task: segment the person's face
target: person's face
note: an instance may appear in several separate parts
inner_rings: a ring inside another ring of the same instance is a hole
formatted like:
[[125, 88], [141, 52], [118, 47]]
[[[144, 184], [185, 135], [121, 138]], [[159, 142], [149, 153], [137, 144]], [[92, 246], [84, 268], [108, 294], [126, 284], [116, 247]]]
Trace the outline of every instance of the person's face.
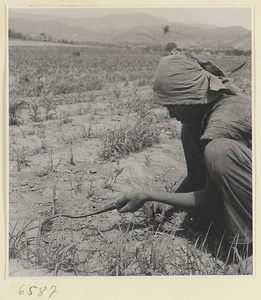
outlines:
[[166, 106], [169, 112], [171, 118], [175, 118], [183, 124], [190, 125], [192, 125], [198, 122], [202, 117], [205, 111], [205, 106], [203, 105], [185, 105], [179, 104], [181, 105], [168, 105]]

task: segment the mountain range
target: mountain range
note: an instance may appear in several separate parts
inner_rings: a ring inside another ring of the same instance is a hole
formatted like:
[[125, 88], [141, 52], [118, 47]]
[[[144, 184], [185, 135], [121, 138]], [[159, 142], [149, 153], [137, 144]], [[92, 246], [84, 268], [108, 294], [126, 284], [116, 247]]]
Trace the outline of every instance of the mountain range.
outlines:
[[58, 17], [49, 15], [36, 15], [9, 10], [9, 29], [16, 31], [36, 39], [40, 34], [51, 37], [54, 40], [66, 39], [70, 41], [85, 43], [92, 42], [117, 44], [152, 45], [165, 44], [169, 42], [174, 42], [181, 48], [190, 48], [191, 47], [215, 49], [220, 48], [231, 48], [243, 50], [251, 50], [251, 31], [239, 26], [229, 27], [220, 27], [211, 25], [199, 24], [185, 24], [170, 22], [162, 18], [152, 16], [142, 13], [116, 15], [110, 15], [101, 17], [71, 18]]

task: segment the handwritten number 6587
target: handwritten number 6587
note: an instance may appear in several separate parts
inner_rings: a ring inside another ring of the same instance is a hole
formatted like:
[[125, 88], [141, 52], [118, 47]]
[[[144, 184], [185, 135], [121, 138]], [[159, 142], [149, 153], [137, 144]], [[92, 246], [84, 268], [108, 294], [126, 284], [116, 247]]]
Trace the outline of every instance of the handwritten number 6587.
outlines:
[[[40, 297], [44, 294], [43, 293], [47, 290], [47, 287], [45, 286], [39, 288], [39, 292], [37, 296]], [[57, 293], [57, 288], [54, 284], [50, 289], [51, 289], [51, 294], [50, 292], [49, 298], [51, 298], [54, 293]], [[25, 292], [25, 288], [24, 290], [25, 285], [22, 285], [19, 289], [18, 293], [20, 294], [18, 295], [23, 295]], [[37, 289], [37, 286], [32, 286], [29, 288], [28, 295], [31, 296], [33, 295], [33, 289]]]

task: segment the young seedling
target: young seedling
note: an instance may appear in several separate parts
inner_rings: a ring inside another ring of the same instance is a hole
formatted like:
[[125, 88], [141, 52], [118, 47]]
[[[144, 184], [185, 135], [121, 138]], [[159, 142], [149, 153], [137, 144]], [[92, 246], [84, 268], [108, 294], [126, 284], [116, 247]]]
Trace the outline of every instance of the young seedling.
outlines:
[[[21, 253], [26, 245], [28, 244], [26, 243], [24, 243], [23, 238], [26, 231], [29, 226], [35, 220], [32, 220], [26, 224], [24, 222], [23, 224], [19, 226], [20, 217], [16, 222], [14, 226], [13, 227], [10, 223], [9, 236], [9, 258], [15, 258], [21, 256]], [[12, 226], [12, 231], [11, 229]]]
[[115, 172], [110, 171], [109, 177], [106, 181], [104, 185], [105, 190], [106, 189], [111, 189], [109, 190], [113, 191], [113, 187], [115, 183], [118, 176], [122, 173], [125, 168], [125, 167], [117, 169], [116, 168]]
[[18, 126], [22, 134], [22, 137], [25, 138], [26, 138], [25, 133], [25, 132], [18, 123]]
[[88, 136], [88, 134], [84, 125], [82, 125], [80, 130], [80, 134], [83, 139], [87, 138]]
[[11, 135], [12, 141], [11, 140], [12, 144], [16, 144], [14, 132], [13, 127], [10, 132], [10, 137]]
[[22, 148], [20, 156], [21, 162], [25, 167], [29, 167], [30, 166], [29, 163], [29, 159], [28, 161], [27, 156], [25, 146], [22, 147], [24, 148]]
[[24, 165], [25, 167], [29, 167], [30, 166], [29, 163], [29, 159], [28, 161], [26, 151], [24, 145], [22, 149], [18, 148], [14, 148], [11, 144], [10, 146], [13, 150], [15, 152], [17, 165], [17, 171], [20, 172], [21, 170], [21, 166]]
[[92, 118], [90, 118], [89, 125], [88, 129], [86, 131], [86, 128], [83, 124], [81, 127], [81, 133], [82, 131], [81, 136], [83, 138], [90, 138], [94, 136], [94, 133], [92, 127]]
[[70, 163], [71, 165], [75, 165], [73, 152], [72, 143], [72, 139], [70, 142]]
[[12, 101], [10, 98], [9, 105], [9, 124], [12, 125], [19, 125], [19, 124], [21, 121], [21, 111], [24, 109], [28, 109], [29, 106], [27, 102], [23, 101], [18, 102], [16, 101]]
[[113, 120], [114, 110], [114, 105], [112, 101], [110, 101], [112, 100], [108, 98], [109, 105], [110, 109], [110, 119]]
[[[71, 184], [71, 189], [74, 190], [74, 191], [76, 195], [80, 192], [82, 192], [83, 179], [86, 173], [86, 169], [82, 170], [77, 178], [73, 179], [73, 178], [70, 180]], [[75, 179], [75, 185], [73, 184], [74, 182]]]
[[53, 152], [51, 147], [50, 152], [48, 152], [48, 157], [49, 155], [50, 162], [48, 162], [48, 170], [50, 170], [52, 172], [57, 172], [57, 169], [60, 164], [61, 164], [62, 160], [63, 159], [59, 159], [58, 163], [56, 164], [54, 164], [53, 156]]
[[95, 189], [94, 191], [93, 184], [94, 180], [92, 176], [91, 178], [90, 185], [88, 190], [87, 193], [86, 198], [89, 199], [95, 194]]
[[29, 103], [29, 107], [30, 115], [32, 119], [33, 122], [39, 122], [40, 120], [39, 115], [40, 117], [41, 112], [41, 108], [43, 107], [42, 103], [39, 102], [38, 99], [31, 97], [31, 102]]
[[18, 148], [19, 149], [15, 149], [11, 144], [10, 146], [13, 150], [15, 152], [17, 165], [17, 171], [20, 172], [21, 168], [20, 153], [20, 149]]
[[131, 234], [128, 233], [132, 230], [130, 230], [130, 224], [128, 224], [127, 228], [123, 232], [123, 228], [119, 228], [119, 229], [116, 240], [115, 251], [115, 275], [118, 276], [123, 276], [127, 275], [129, 270], [133, 265], [135, 261], [134, 254], [134, 242], [132, 239]]
[[151, 161], [150, 156], [148, 152], [148, 150], [145, 155], [145, 163], [147, 167], [150, 167], [151, 165]]
[[56, 190], [59, 179], [59, 177], [56, 181], [56, 182], [53, 188], [53, 196], [52, 201], [53, 199], [53, 213], [54, 215], [58, 213], [58, 209], [56, 195]]
[[50, 111], [56, 112], [56, 108], [55, 101], [53, 98], [54, 94], [53, 90], [49, 89], [43, 91], [44, 95], [43, 102], [43, 107], [45, 108], [46, 112], [46, 120], [52, 119], [51, 118]]
[[65, 122], [64, 121], [64, 113], [60, 108], [59, 111], [59, 118], [58, 116], [59, 120], [58, 125], [59, 127], [59, 129], [62, 133], [62, 126]]
[[41, 138], [41, 145], [40, 150], [43, 152], [47, 152], [47, 142], [45, 138]]

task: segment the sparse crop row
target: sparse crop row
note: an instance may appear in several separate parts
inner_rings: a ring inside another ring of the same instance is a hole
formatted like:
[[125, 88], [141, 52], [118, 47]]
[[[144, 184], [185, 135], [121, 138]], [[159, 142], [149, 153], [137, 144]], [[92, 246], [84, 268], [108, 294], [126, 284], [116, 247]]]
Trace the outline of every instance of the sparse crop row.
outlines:
[[108, 83], [123, 81], [127, 82], [132, 81], [152, 80], [154, 71], [158, 62], [159, 58], [148, 56], [144, 56], [135, 55], [131, 56], [118, 54], [119, 55], [111, 55], [111, 53], [98, 54], [94, 49], [78, 49], [81, 53], [81, 57], [76, 57], [72, 55], [72, 49], [68, 48], [54, 47], [46, 52], [46, 48], [31, 47], [10, 47], [9, 56], [10, 54], [10, 70], [9, 75], [11, 79], [10, 86], [10, 96], [30, 96], [31, 89], [37, 90], [48, 89], [51, 87], [54, 94], [63, 94], [75, 92], [82, 92], [101, 89]]
[[[20, 220], [10, 228], [9, 240], [10, 258], [25, 259], [35, 265], [42, 266], [49, 269], [54, 276], [58, 276], [63, 272], [77, 276], [156, 276], [213, 275], [223, 275], [244, 274], [244, 267], [234, 272], [232, 267], [237, 258], [232, 255], [232, 249], [224, 253], [223, 236], [218, 238], [216, 251], [206, 256], [208, 235], [211, 230], [211, 224], [205, 236], [199, 237], [195, 242], [187, 241], [185, 245], [180, 238], [174, 234], [178, 229], [173, 222], [170, 232], [162, 228], [163, 223], [154, 220], [154, 225], [148, 224], [143, 214], [139, 212], [131, 222], [123, 219], [117, 227], [117, 232], [113, 241], [107, 236], [106, 232], [94, 226], [82, 229], [78, 235], [74, 223], [59, 217], [52, 227], [43, 232], [40, 224], [32, 228], [32, 223], [22, 224]], [[241, 256], [246, 257], [247, 253], [241, 252]], [[92, 247], [93, 243], [97, 245], [97, 250]], [[33, 229], [35, 233], [34, 237], [30, 232]]]

